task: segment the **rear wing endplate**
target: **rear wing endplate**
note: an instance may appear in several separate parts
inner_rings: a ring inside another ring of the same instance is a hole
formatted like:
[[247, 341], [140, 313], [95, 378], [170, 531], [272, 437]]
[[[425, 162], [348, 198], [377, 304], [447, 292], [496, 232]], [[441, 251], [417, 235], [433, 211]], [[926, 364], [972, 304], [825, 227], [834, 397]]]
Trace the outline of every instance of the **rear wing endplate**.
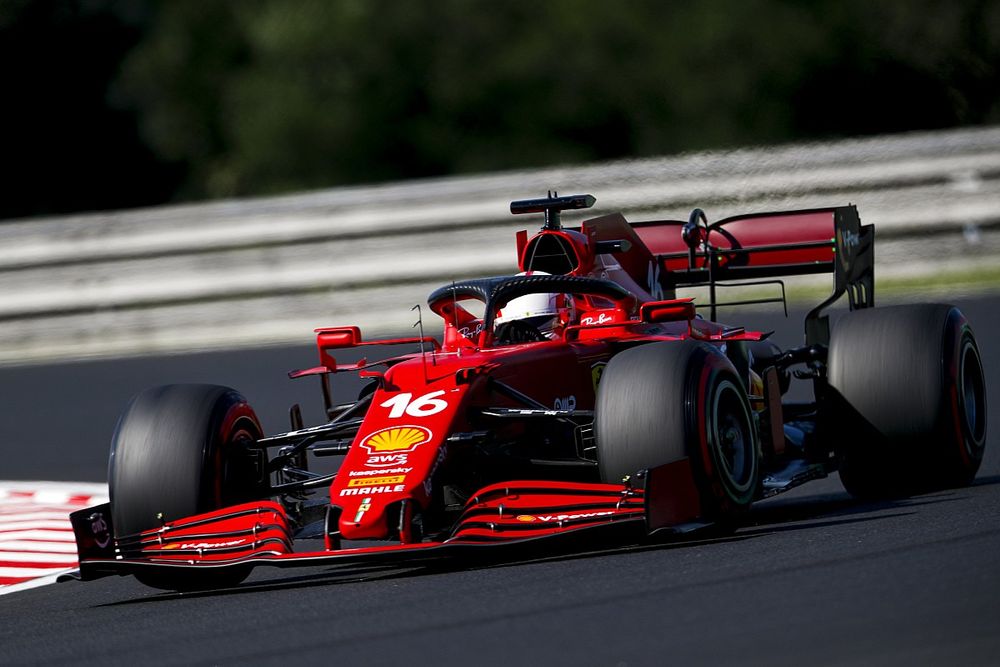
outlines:
[[834, 289], [832, 295], [811, 311], [806, 318], [806, 344], [826, 343], [829, 338], [828, 320], [820, 313], [847, 293], [851, 310], [874, 305], [874, 233], [872, 225], [861, 225], [856, 206], [849, 206], [735, 216], [710, 224], [701, 209], [694, 209], [688, 222], [666, 221], [632, 223], [633, 228], [653, 254], [662, 269], [661, 277], [669, 290], [680, 287], [709, 286], [711, 319], [715, 320], [715, 307], [728, 304], [717, 303], [715, 287], [722, 281], [745, 281], [824, 273], [834, 273]]

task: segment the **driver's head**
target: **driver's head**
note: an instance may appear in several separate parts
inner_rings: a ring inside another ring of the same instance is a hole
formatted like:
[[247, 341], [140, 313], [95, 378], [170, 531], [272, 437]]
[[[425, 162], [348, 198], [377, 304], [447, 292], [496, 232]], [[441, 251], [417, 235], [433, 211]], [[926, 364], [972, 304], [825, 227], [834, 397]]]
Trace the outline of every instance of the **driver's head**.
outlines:
[[497, 325], [516, 320], [529, 324], [539, 329], [543, 333], [551, 332], [558, 317], [557, 294], [535, 293], [513, 299], [505, 306], [501, 310], [496, 320]]
[[[575, 314], [575, 309], [572, 297], [566, 294], [550, 293], [532, 293], [511, 300], [502, 308], [495, 321], [496, 326], [517, 320], [535, 327], [544, 337], [555, 338], [564, 326], [572, 321]], [[541, 272], [531, 272], [523, 275], [547, 275]]]

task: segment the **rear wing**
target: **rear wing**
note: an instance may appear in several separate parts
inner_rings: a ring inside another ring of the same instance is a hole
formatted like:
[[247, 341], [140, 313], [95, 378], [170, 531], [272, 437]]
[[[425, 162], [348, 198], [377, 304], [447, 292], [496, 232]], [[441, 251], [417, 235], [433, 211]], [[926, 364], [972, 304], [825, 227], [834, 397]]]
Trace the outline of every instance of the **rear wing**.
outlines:
[[872, 225], [861, 225], [856, 206], [849, 206], [735, 216], [710, 224], [701, 209], [695, 209], [688, 221], [660, 221], [632, 223], [633, 229], [655, 258], [660, 272], [659, 278], [666, 288], [708, 286], [713, 321], [718, 306], [735, 305], [716, 302], [716, 288], [721, 281], [743, 281], [769, 279], [798, 275], [834, 273], [834, 290], [830, 297], [811, 311], [806, 318], [806, 344], [827, 343], [829, 336], [828, 319], [820, 313], [846, 293], [851, 310], [874, 305], [874, 233]]

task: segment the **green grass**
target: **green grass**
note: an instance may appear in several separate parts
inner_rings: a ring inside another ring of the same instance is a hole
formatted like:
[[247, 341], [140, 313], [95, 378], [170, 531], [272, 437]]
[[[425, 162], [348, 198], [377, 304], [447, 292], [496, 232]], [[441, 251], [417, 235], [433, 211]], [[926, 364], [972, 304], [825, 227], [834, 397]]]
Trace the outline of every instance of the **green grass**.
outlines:
[[[935, 276], [928, 275], [880, 278], [876, 268], [876, 282], [875, 289], [876, 303], [880, 303], [951, 295], [962, 296], [981, 294], [1000, 293], [1000, 266], [957, 271], [943, 272]], [[794, 278], [786, 280], [786, 295], [789, 305], [806, 306], [818, 304], [832, 293], [832, 278], [820, 279], [813, 278], [803, 280]], [[755, 286], [743, 288], [719, 288], [717, 296], [718, 302], [780, 297], [780, 287], [776, 286]], [[680, 290], [678, 297], [695, 297], [697, 303], [708, 303], [708, 288]], [[775, 303], [748, 307], [754, 309], [774, 307]]]
[[945, 272], [933, 277], [922, 276], [916, 277], [879, 279], [876, 273], [876, 295], [897, 296], [905, 296], [911, 294], [930, 294], [955, 293], [960, 294], [1000, 292], [1000, 266], [962, 271]]

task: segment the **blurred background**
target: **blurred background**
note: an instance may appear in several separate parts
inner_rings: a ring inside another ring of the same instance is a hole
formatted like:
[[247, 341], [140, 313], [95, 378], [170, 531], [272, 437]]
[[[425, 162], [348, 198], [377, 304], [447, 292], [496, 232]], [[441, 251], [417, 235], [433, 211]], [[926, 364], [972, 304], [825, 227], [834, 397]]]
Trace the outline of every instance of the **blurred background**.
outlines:
[[[538, 218], [509, 215], [510, 200], [544, 196], [547, 190], [596, 195], [595, 216], [622, 210], [630, 221], [686, 217], [696, 205], [714, 222], [731, 214], [854, 204], [876, 231], [876, 302], [939, 300], [959, 304], [978, 334], [997, 424], [1000, 322], [1000, 0], [0, 0], [0, 126], [4, 167], [0, 188], [0, 426], [0, 479], [105, 482], [110, 438], [128, 397], [151, 385], [207, 381], [236, 387], [254, 404], [269, 434], [289, 428], [288, 405], [301, 403], [307, 424], [326, 419], [315, 381], [288, 381], [286, 370], [315, 366], [314, 327], [360, 324], [366, 338], [413, 332], [414, 306], [451, 279], [516, 272], [514, 232], [539, 226]], [[328, 587], [327, 578], [296, 580], [294, 596], [258, 587], [253, 595], [140, 598], [124, 579], [88, 588], [54, 587], [12, 600], [0, 629], [5, 654], [40, 663], [38, 647], [60, 660], [164, 656], [182, 633], [198, 660], [276, 662], [292, 654], [328, 661], [330, 657], [430, 655], [444, 665], [543, 647], [528, 663], [647, 664], [658, 653], [724, 663], [996, 664], [996, 493], [1000, 456], [995, 427], [977, 487], [899, 503], [851, 503], [833, 478], [774, 500], [753, 516], [764, 526], [706, 549], [671, 549], [486, 570]], [[752, 313], [723, 312], [726, 321], [769, 332], [782, 347], [801, 343], [803, 315], [831, 292], [831, 277], [788, 282], [789, 318], [777, 303]], [[344, 373], [334, 382], [339, 401], [357, 396], [357, 378]], [[234, 628], [259, 627], [262, 618], [279, 631], [250, 635]], [[427, 333], [441, 330], [424, 309]]]
[[[0, 364], [307, 343], [315, 326], [358, 324], [370, 335], [400, 332], [412, 325], [411, 307], [450, 279], [515, 272], [514, 232], [539, 222], [509, 215], [508, 201], [557, 191], [594, 193], [598, 204], [587, 216], [623, 211], [630, 220], [683, 219], [698, 205], [714, 220], [737, 213], [854, 204], [878, 232], [876, 275], [880, 300], [1000, 290], [1000, 0], [769, 0], [674, 2], [387, 0], [1, 0], [0, 5], [0, 114], [5, 164], [0, 223]], [[829, 278], [788, 283], [792, 301], [816, 303], [830, 292]]]
[[0, 219], [290, 192], [342, 185], [674, 154], [681, 152], [1000, 123], [1000, 2], [993, 0], [702, 0], [698, 2], [563, 0], [535, 1], [387, 0], [3, 0], [0, 4], [0, 50], [5, 170]]

